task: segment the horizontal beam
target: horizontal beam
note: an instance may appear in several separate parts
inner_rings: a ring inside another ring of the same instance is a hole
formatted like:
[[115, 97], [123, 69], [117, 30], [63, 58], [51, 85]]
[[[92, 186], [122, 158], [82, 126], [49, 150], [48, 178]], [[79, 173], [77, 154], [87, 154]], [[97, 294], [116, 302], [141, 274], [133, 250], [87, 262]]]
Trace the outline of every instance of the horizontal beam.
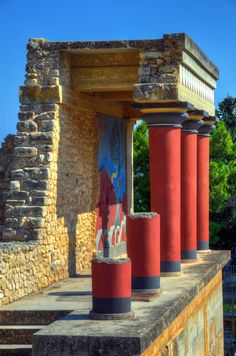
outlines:
[[102, 99], [106, 101], [132, 101], [133, 103], [133, 92], [131, 91], [120, 91], [118, 92], [103, 92], [101, 95]]
[[64, 88], [63, 86], [62, 91], [62, 104], [72, 106], [83, 110], [96, 112], [114, 116], [120, 118], [124, 118], [124, 108], [122, 104], [117, 103], [113, 103], [112, 105], [102, 99], [86, 94], [84, 94], [76, 92], [72, 89]]
[[103, 66], [101, 67], [108, 66], [135, 66], [139, 65], [140, 58], [138, 49], [130, 51], [124, 52], [125, 51], [113, 53], [110, 52], [106, 53], [79, 53], [71, 55], [71, 67], [96, 67]]
[[138, 66], [123, 66], [113, 67], [80, 67], [71, 69], [72, 87], [84, 92], [93, 92], [100, 91], [98, 92], [109, 91], [132, 91], [134, 84], [138, 82]]

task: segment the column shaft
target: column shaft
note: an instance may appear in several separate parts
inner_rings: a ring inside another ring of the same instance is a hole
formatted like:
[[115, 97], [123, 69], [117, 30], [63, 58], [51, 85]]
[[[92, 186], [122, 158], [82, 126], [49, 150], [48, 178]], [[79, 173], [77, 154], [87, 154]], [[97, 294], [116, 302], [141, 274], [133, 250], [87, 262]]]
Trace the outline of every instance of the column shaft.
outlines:
[[181, 259], [196, 259], [197, 239], [197, 134], [189, 132], [182, 132], [181, 153]]
[[181, 270], [180, 263], [180, 138], [181, 132], [180, 128], [168, 127], [150, 127], [149, 133], [150, 149], [150, 173], [151, 195], [151, 210], [160, 213], [161, 231], [161, 272], [177, 272]]
[[197, 165], [198, 169], [197, 178], [197, 214], [198, 218], [197, 227], [197, 250], [205, 250], [209, 249], [209, 149], [210, 139], [208, 136], [204, 136], [198, 135], [198, 142], [197, 146], [198, 152]]

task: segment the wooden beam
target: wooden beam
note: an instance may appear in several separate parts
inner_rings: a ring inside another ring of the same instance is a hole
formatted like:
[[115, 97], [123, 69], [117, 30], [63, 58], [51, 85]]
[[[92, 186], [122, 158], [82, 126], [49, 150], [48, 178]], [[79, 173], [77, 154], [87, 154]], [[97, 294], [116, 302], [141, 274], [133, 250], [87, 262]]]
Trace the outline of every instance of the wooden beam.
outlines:
[[84, 67], [72, 68], [71, 72], [72, 82], [72, 87], [78, 89], [83, 92], [93, 92], [100, 91], [98, 92], [109, 91], [132, 91], [134, 84], [138, 82], [138, 66], [120, 66], [116, 67]]
[[130, 106], [125, 106], [124, 109], [124, 116], [127, 118], [134, 119], [138, 120], [142, 118], [143, 114], [140, 110], [135, 109]]
[[117, 103], [113, 103], [112, 105], [102, 99], [86, 94], [84, 94], [76, 92], [72, 89], [62, 87], [62, 104], [71, 106], [84, 110], [96, 112], [101, 113], [107, 115], [111, 115], [115, 117], [122, 118], [124, 118], [124, 108], [122, 104]]
[[112, 52], [104, 53], [79, 53], [71, 55], [71, 67], [87, 67], [110, 66], [135, 66], [139, 65], [140, 58], [138, 50], [128, 50], [127, 52], [121, 51], [123, 52], [110, 53]]
[[118, 92], [103, 92], [102, 95], [102, 99], [106, 101], [132, 101], [133, 103], [133, 92], [131, 91], [123, 91], [125, 92], [120, 91]]

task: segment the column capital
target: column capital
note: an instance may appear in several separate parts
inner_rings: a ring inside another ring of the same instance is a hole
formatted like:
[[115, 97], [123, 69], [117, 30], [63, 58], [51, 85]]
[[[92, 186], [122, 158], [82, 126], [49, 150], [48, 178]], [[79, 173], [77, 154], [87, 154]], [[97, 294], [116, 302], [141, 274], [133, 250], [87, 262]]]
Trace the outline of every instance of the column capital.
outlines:
[[183, 122], [182, 127], [182, 131], [184, 132], [195, 133], [197, 134], [199, 129], [204, 123], [203, 119], [207, 117], [208, 117], [208, 113], [203, 110], [192, 110], [188, 112], [188, 114], [189, 116], [187, 120]]
[[142, 118], [148, 125], [150, 127], [165, 127], [182, 128], [182, 124], [188, 117], [187, 111], [193, 109], [192, 103], [184, 102], [173, 102], [169, 103], [163, 102], [165, 103], [151, 103], [135, 104], [135, 107], [140, 109], [139, 110], [143, 113]]
[[208, 117], [203, 119], [204, 124], [199, 128], [198, 135], [200, 136], [209, 137], [211, 133], [215, 128], [215, 126], [214, 124], [220, 120], [216, 117], [210, 116]]

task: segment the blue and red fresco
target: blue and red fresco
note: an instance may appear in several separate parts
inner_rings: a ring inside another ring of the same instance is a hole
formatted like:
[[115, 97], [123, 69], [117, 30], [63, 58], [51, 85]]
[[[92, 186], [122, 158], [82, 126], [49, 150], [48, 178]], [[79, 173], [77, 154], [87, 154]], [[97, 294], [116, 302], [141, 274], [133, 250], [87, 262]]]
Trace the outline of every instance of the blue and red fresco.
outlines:
[[99, 201], [96, 210], [97, 217], [96, 222], [96, 245], [97, 251], [107, 251], [111, 247], [116, 245], [126, 240], [126, 192], [126, 174], [125, 147], [126, 137], [124, 120], [106, 116], [98, 116], [99, 126], [99, 142], [98, 163], [98, 167], [100, 178], [100, 188]]

